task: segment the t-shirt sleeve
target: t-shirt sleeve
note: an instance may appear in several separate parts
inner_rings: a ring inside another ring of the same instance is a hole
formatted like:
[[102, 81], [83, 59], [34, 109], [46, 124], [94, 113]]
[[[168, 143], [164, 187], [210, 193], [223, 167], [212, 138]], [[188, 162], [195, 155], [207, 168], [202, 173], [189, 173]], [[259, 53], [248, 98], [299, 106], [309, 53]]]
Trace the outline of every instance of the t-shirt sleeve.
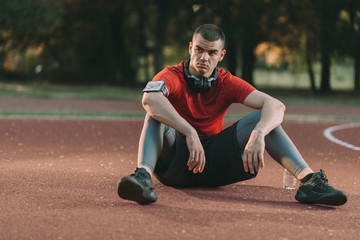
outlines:
[[172, 95], [176, 90], [177, 92], [178, 85], [175, 83], [179, 82], [174, 80], [178, 78], [178, 77], [176, 74], [167, 67], [161, 71], [156, 75], [155, 76], [152, 81], [165, 81], [165, 86], [167, 90], [168, 94], [168, 96]]
[[229, 84], [231, 84], [231, 86], [227, 88], [230, 89], [231, 94], [233, 98], [233, 101], [237, 103], [243, 103], [248, 95], [255, 90], [257, 90], [253, 86], [244, 80], [232, 75], [231, 75], [229, 79]]

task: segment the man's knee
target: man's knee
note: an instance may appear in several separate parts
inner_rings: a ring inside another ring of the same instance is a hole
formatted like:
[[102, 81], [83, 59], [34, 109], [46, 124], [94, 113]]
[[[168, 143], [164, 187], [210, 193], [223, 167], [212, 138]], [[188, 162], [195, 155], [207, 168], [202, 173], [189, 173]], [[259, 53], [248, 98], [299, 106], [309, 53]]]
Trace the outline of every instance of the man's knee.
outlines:
[[175, 130], [172, 128], [158, 121], [147, 114], [146, 115], [144, 122], [144, 128], [154, 130], [152, 131], [157, 131], [162, 134], [167, 135], [175, 135]]
[[144, 121], [148, 123], [155, 124], [161, 124], [161, 123], [152, 117], [148, 114], [146, 114]]
[[261, 110], [257, 110], [247, 115], [243, 118], [238, 121], [237, 124], [237, 133], [241, 135], [245, 134], [246, 135], [245, 133], [248, 132], [249, 137], [251, 132], [255, 127], [256, 125], [260, 120], [261, 114]]

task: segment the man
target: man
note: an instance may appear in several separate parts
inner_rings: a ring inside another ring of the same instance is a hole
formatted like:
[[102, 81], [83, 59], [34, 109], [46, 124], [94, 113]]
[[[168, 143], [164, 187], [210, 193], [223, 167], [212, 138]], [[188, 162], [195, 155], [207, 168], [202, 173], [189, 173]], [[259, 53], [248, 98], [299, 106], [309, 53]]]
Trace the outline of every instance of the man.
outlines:
[[[121, 198], [144, 204], [154, 203], [157, 199], [151, 179], [153, 173], [163, 184], [174, 187], [216, 187], [254, 178], [264, 165], [264, 152], [265, 148], [271, 157], [291, 172], [301, 183], [295, 197], [299, 202], [333, 205], [343, 205], [347, 200], [346, 193], [335, 189], [329, 185], [323, 171], [315, 173], [307, 164], [280, 125], [283, 120], [285, 106], [281, 102], [258, 90], [246, 82], [217, 67], [218, 62], [222, 61], [226, 52], [224, 48], [225, 36], [221, 29], [213, 25], [205, 24], [196, 29], [189, 45], [190, 59], [182, 62], [176, 66], [166, 68], [155, 76], [145, 87], [142, 103], [147, 113], [140, 139], [138, 155], [138, 166], [134, 173], [121, 179], [118, 188], [118, 193]], [[223, 131], [223, 121], [225, 113], [232, 103], [241, 103], [258, 110], [251, 113]]]

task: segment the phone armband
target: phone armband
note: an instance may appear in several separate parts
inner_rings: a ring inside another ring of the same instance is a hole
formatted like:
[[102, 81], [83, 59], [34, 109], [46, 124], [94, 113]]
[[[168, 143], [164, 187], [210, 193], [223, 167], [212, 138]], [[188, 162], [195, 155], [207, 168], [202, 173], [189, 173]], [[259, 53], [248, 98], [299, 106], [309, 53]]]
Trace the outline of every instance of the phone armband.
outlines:
[[159, 92], [161, 91], [166, 97], [168, 94], [168, 93], [167, 89], [165, 85], [165, 81], [161, 80], [159, 81], [149, 81], [146, 86], [143, 90], [143, 92]]

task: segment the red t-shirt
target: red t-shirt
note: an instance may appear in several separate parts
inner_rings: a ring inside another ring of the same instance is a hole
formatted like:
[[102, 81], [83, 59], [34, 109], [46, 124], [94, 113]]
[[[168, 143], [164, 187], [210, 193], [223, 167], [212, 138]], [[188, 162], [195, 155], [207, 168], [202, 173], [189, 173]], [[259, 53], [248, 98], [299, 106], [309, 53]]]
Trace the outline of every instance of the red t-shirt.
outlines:
[[243, 103], [245, 99], [255, 88], [245, 81], [218, 67], [218, 76], [208, 93], [198, 93], [192, 90], [184, 78], [183, 70], [184, 60], [179, 65], [167, 67], [156, 75], [152, 80], [164, 80], [168, 93], [168, 99], [177, 112], [195, 128], [200, 136], [208, 136], [217, 134], [223, 130], [223, 123], [225, 114], [227, 110], [232, 103]]

